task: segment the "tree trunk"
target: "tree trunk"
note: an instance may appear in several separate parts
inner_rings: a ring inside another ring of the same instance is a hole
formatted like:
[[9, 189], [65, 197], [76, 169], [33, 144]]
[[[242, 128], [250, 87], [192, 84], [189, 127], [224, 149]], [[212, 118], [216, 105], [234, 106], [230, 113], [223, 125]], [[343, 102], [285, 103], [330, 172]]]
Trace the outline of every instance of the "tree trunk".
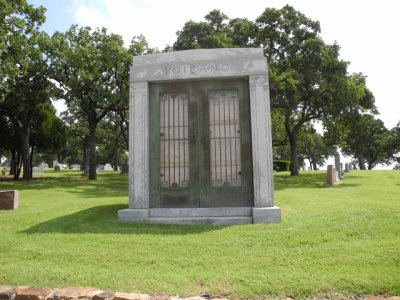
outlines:
[[34, 149], [34, 145], [32, 145], [30, 155], [30, 178], [33, 178], [33, 159]]
[[362, 154], [358, 154], [357, 157], [359, 164], [360, 171], [361, 170], [366, 170], [365, 161], [365, 160]]
[[21, 173], [22, 167], [22, 160], [21, 155], [22, 157], [21, 153], [17, 152], [17, 161], [18, 163], [16, 171], [16, 175], [13, 176], [17, 178], [15, 179], [19, 179]]
[[118, 155], [118, 151], [117, 147], [114, 151], [113, 156], [113, 167], [114, 171], [118, 171], [118, 160], [119, 162]]
[[85, 136], [83, 142], [82, 156], [81, 167], [81, 171], [85, 171], [87, 169], [88, 165], [88, 138], [89, 137]]
[[316, 159], [312, 159], [313, 170], [318, 170], [318, 165], [317, 167]]
[[89, 174], [88, 179], [91, 180], [97, 180], [96, 167], [96, 118], [95, 113], [91, 111], [88, 116], [89, 126]]
[[288, 132], [289, 141], [290, 145], [290, 156], [291, 164], [290, 168], [291, 176], [295, 176], [299, 175], [298, 164], [298, 160], [297, 141], [297, 134], [292, 131], [290, 132]]
[[29, 126], [25, 126], [27, 127], [22, 129], [21, 137], [22, 145], [22, 152], [23, 172], [23, 180], [28, 182], [31, 178], [30, 156], [30, 141], [29, 143], [30, 137], [30, 130]]
[[10, 170], [9, 175], [15, 175], [16, 173], [17, 164], [16, 161], [16, 151], [17, 150], [13, 149], [11, 151], [11, 157]]

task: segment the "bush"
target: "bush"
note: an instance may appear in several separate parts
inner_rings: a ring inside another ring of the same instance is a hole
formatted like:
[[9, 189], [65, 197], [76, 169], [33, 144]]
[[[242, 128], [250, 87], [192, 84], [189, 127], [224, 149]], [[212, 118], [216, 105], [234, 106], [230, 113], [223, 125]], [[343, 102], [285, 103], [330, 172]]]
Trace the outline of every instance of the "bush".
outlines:
[[289, 171], [290, 169], [290, 161], [284, 160], [274, 160], [273, 163], [273, 169], [278, 172], [283, 171]]

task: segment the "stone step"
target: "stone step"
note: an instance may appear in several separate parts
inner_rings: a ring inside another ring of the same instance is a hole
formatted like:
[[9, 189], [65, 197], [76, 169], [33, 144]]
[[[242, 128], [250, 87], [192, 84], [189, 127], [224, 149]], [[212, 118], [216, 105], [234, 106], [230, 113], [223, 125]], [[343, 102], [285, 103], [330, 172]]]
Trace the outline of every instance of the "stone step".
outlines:
[[252, 224], [252, 217], [248, 216], [241, 216], [239, 217], [151, 217], [146, 219], [146, 223], [147, 222], [158, 224], [189, 224], [202, 225], [206, 224], [215, 225], [229, 225]]
[[162, 218], [166, 217], [169, 218], [176, 217], [174, 218], [201, 217], [252, 217], [252, 207], [212, 207], [208, 208], [151, 208], [148, 215], [152, 218]]

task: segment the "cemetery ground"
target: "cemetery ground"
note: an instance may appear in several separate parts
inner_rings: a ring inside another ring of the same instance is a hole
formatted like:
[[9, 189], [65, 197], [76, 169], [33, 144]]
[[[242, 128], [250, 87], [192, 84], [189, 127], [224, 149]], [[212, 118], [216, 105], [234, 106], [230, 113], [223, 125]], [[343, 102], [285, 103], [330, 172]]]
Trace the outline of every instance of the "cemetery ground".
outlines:
[[0, 211], [0, 285], [48, 287], [93, 287], [109, 291], [197, 295], [203, 293], [231, 298], [316, 297], [336, 298], [369, 295], [400, 295], [400, 171], [350, 171], [341, 184], [331, 187], [324, 187], [325, 171], [303, 172], [299, 177], [291, 177], [286, 173], [275, 173], [275, 193], [276, 205], [282, 207], [282, 223], [218, 227], [139, 224], [120, 223], [117, 219], [117, 211], [128, 206], [128, 178], [113, 172], [101, 172], [97, 181], [86, 181], [79, 171], [63, 171], [59, 173], [49, 171], [39, 175], [42, 179], [26, 183], [20, 182], [0, 181], [0, 190], [19, 189], [20, 207], [13, 211]]

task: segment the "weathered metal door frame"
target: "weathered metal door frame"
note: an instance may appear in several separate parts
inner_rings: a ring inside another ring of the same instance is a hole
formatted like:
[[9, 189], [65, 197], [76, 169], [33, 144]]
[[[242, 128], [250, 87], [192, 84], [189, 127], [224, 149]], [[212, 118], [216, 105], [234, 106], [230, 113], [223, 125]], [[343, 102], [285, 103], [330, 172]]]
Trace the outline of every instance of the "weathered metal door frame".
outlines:
[[[150, 207], [180, 207], [253, 206], [250, 116], [248, 78], [232, 79], [152, 83], [149, 90], [150, 110], [149, 127], [150, 149], [149, 155], [150, 175]], [[212, 101], [215, 107], [224, 106], [223, 111], [219, 109], [220, 116], [213, 120], [210, 114], [212, 110]], [[240, 112], [238, 128], [233, 131], [235, 117], [228, 115]], [[239, 163], [235, 162], [232, 152], [240, 157]], [[210, 120], [217, 124], [211, 131]], [[165, 157], [172, 157], [167, 167]], [[171, 122], [171, 113], [178, 120]], [[236, 139], [240, 145], [233, 146]], [[171, 125], [167, 130], [163, 124]], [[185, 183], [189, 174], [189, 184]], [[185, 120], [185, 112], [189, 118]], [[167, 104], [168, 113], [164, 108]], [[222, 159], [216, 158], [219, 154]], [[237, 101], [236, 107], [233, 101]], [[214, 97], [215, 101], [209, 99]], [[165, 178], [169, 179], [163, 182]]]

